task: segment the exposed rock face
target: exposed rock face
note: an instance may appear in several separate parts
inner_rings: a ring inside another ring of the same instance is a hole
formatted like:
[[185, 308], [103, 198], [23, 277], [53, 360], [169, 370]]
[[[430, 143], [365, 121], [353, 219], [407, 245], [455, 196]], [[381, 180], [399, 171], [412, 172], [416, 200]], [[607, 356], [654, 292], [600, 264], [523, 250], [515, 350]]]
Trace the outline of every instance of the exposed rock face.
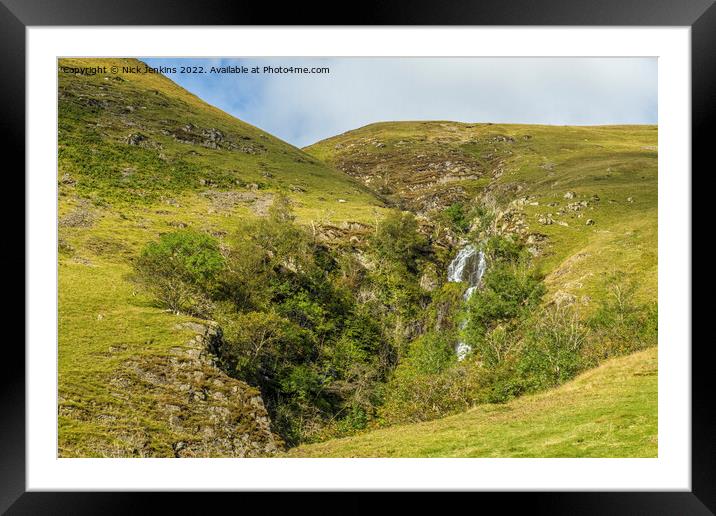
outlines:
[[145, 142], [147, 141], [147, 137], [140, 133], [133, 133], [135, 134], [130, 134], [126, 139], [126, 143], [129, 145], [137, 146], [141, 145]]
[[429, 292], [433, 292], [439, 285], [439, 279], [434, 265], [430, 264], [423, 273], [420, 278], [419, 283], [420, 287], [424, 290]]
[[[153, 141], [148, 137], [141, 133], [132, 133], [125, 138], [125, 142], [127, 145], [153, 149], [161, 149], [163, 148], [161, 144], [155, 141]], [[128, 124], [129, 126], [134, 125], [132, 124]]]
[[493, 232], [496, 234], [515, 234], [521, 236], [526, 234], [528, 230], [528, 226], [525, 220], [525, 215], [520, 209], [508, 208], [504, 210], [498, 210], [493, 221]]
[[456, 131], [452, 125], [446, 125], [435, 134], [407, 139], [381, 141], [375, 138], [353, 138], [348, 141], [332, 145], [333, 151], [338, 150], [332, 161], [336, 168], [357, 179], [398, 208], [425, 215], [434, 210], [440, 210], [456, 202], [466, 202], [470, 200], [469, 187], [479, 180], [495, 177], [502, 173], [504, 159], [512, 153], [508, 148], [515, 140], [512, 136], [496, 135], [479, 138], [443, 133]]
[[573, 305], [577, 299], [575, 295], [571, 293], [560, 290], [555, 293], [553, 297], [553, 302], [560, 306], [566, 306]]
[[316, 241], [329, 247], [344, 246], [347, 242], [353, 247], [363, 247], [367, 240], [372, 228], [369, 226], [360, 222], [352, 221], [344, 221], [338, 226], [326, 223], [312, 224], [312, 230]]
[[96, 217], [90, 207], [90, 203], [85, 200], [81, 200], [78, 205], [74, 210], [59, 218], [58, 225], [61, 227], [73, 227], [88, 228], [92, 226]]
[[112, 381], [113, 386], [130, 392], [133, 386], [141, 386], [144, 391], [150, 391], [156, 400], [155, 413], [165, 420], [156, 422], [167, 424], [175, 438], [171, 445], [175, 457], [251, 457], [271, 455], [283, 446], [281, 440], [271, 432], [269, 417], [258, 390], [241, 381], [229, 377], [216, 366], [212, 351], [221, 339], [220, 329], [212, 324], [186, 323], [182, 325], [196, 331], [196, 336], [184, 345], [171, 348], [169, 355], [137, 358], [129, 361], [121, 374]]
[[192, 145], [197, 145], [212, 149], [218, 149], [235, 150], [249, 154], [262, 154], [266, 152], [265, 147], [261, 144], [252, 140], [248, 137], [241, 137], [237, 139], [231, 138], [222, 131], [214, 127], [204, 128], [200, 128], [191, 123], [189, 123], [180, 127], [171, 129], [165, 129], [161, 132], [167, 136], [171, 135], [176, 142]]
[[538, 220], [539, 223], [543, 225], [550, 225], [554, 223], [554, 221], [552, 218], [552, 213], [544, 215], [539, 215]]
[[565, 208], [570, 211], [579, 211], [589, 206], [589, 202], [585, 200], [586, 201], [577, 201], [572, 203], [568, 203]]

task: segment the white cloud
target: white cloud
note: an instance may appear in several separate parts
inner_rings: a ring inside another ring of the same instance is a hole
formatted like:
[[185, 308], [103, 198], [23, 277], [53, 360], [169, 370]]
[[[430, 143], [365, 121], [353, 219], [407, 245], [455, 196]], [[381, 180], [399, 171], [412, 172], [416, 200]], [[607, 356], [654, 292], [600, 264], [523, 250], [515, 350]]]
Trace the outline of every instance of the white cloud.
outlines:
[[449, 120], [471, 122], [537, 123], [566, 125], [590, 124], [657, 123], [657, 63], [655, 58], [347, 58], [321, 59], [271, 58], [250, 63], [290, 66], [330, 66], [330, 75], [267, 75], [218, 95], [216, 99], [203, 97], [209, 102], [298, 146], [303, 146], [327, 137], [377, 121], [400, 120]]

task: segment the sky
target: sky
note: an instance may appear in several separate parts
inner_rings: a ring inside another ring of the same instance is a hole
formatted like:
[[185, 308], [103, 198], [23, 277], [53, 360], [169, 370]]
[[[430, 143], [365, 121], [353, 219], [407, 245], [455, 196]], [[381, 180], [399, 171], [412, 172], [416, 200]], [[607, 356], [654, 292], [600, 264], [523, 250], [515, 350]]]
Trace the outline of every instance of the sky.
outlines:
[[[657, 58], [287, 58], [141, 58], [151, 67], [175, 67], [178, 73], [164, 73], [180, 85], [209, 103], [298, 147], [303, 147], [325, 138], [380, 121], [418, 120], [569, 125], [634, 124], [657, 124]], [[331, 72], [322, 74], [264, 73], [263, 66], [280, 67], [327, 67]], [[259, 67], [260, 73], [210, 73], [211, 67], [233, 66]], [[182, 66], [203, 66], [206, 73], [180, 73]]]

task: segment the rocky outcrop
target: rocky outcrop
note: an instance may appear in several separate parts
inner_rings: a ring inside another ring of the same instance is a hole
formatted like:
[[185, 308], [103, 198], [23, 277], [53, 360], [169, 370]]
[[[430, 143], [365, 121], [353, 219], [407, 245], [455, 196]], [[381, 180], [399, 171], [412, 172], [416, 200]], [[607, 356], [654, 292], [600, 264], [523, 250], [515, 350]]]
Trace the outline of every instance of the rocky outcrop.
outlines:
[[222, 131], [215, 127], [200, 128], [191, 123], [175, 128], [162, 130], [163, 135], [172, 136], [174, 140], [180, 143], [200, 146], [212, 149], [222, 149], [239, 151], [248, 154], [262, 154], [266, 152], [265, 147], [261, 144], [254, 141], [248, 136], [243, 136], [237, 139], [230, 137]]
[[[166, 356], [144, 356], [131, 359], [111, 382], [113, 388], [129, 392], [137, 388], [155, 401], [151, 415], [155, 420], [154, 425], [168, 427], [173, 455], [177, 457], [252, 457], [272, 455], [282, 447], [282, 441], [270, 430], [270, 420], [258, 390], [241, 381], [228, 376], [218, 368], [213, 352], [221, 340], [221, 330], [214, 324], [183, 323], [178, 329], [188, 328], [195, 332], [195, 336], [185, 344], [171, 348]], [[151, 456], [151, 452], [145, 450], [144, 454]]]
[[351, 247], [364, 247], [372, 230], [371, 226], [360, 222], [352, 221], [345, 221], [337, 225], [326, 223], [312, 223], [311, 228], [313, 235], [317, 242], [332, 247], [344, 247], [347, 245]]

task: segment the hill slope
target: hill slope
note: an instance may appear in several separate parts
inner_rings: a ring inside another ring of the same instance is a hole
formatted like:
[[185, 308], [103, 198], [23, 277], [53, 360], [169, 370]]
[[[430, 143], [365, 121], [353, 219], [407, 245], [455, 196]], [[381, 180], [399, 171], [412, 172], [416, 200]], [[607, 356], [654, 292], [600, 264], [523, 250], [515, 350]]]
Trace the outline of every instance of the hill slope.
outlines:
[[419, 424], [395, 426], [347, 438], [294, 448], [287, 455], [293, 457], [657, 457], [657, 350], [652, 348], [629, 356], [613, 359], [554, 390], [517, 399], [503, 405], [484, 405], [454, 416]]
[[640, 285], [639, 294], [644, 301], [656, 301], [657, 253], [657, 126], [604, 126], [584, 127], [496, 124], [470, 124], [450, 122], [390, 122], [373, 124], [319, 142], [306, 148], [307, 152], [358, 179], [392, 203], [429, 216], [458, 201], [469, 207], [480, 204], [497, 207], [496, 229], [522, 235], [538, 255], [552, 293], [562, 298], [587, 300], [601, 296], [606, 275], [618, 271], [628, 274]]
[[[554, 296], [571, 297], [589, 306], [591, 297], [602, 295], [603, 276], [617, 267], [639, 279], [642, 297], [656, 300], [656, 129], [649, 127], [573, 128], [460, 124], [446, 122], [377, 124], [327, 140], [302, 151], [207, 104], [160, 75], [128, 73], [87, 75], [71, 70], [95, 66], [143, 67], [137, 60], [69, 59], [60, 61], [58, 186], [59, 190], [59, 456], [256, 456], [274, 454], [283, 443], [273, 434], [259, 390], [221, 373], [211, 352], [218, 330], [211, 323], [167, 312], [129, 280], [133, 262], [145, 244], [179, 228], [190, 227], [223, 240], [241, 221], [265, 214], [276, 192], [287, 192], [300, 224], [312, 228], [314, 237], [338, 240], [351, 249], [355, 231], [365, 238], [382, 213], [387, 201], [430, 216], [455, 201], [495, 206], [499, 228], [521, 235], [535, 250]], [[637, 450], [630, 443], [653, 426], [656, 396], [651, 384], [636, 384], [637, 380], [598, 386], [599, 397], [580, 379], [573, 403], [583, 403], [583, 421], [596, 416], [606, 402], [618, 390], [644, 388], [642, 404], [628, 396], [614, 402], [646, 426], [631, 426], [615, 437], [610, 453], [650, 454], [655, 442]], [[426, 447], [421, 438], [407, 441], [399, 453], [478, 453], [468, 448]], [[353, 439], [325, 443], [332, 454], [351, 454]], [[538, 435], [519, 450], [524, 454], [541, 453]], [[549, 419], [552, 435], [571, 435], [558, 419]], [[483, 408], [457, 417], [500, 412], [500, 407]], [[641, 367], [637, 358], [620, 362], [624, 368]], [[514, 402], [539, 404], [540, 396]], [[429, 424], [449, 426], [452, 417]], [[441, 248], [445, 254], [456, 251], [449, 243]], [[509, 449], [496, 447], [494, 453], [513, 453]], [[421, 217], [421, 227], [433, 224]]]
[[[381, 204], [361, 185], [296, 148], [207, 104], [158, 73], [122, 73], [123, 67], [144, 68], [143, 62], [131, 59], [61, 59], [59, 76], [59, 164], [61, 193], [75, 192], [103, 202], [130, 201], [162, 201], [171, 204], [184, 194], [194, 192], [204, 193], [229, 189], [253, 192], [237, 199], [224, 200], [224, 204], [247, 204], [264, 199], [263, 192], [282, 190], [293, 193], [298, 207], [318, 205], [326, 209], [340, 209], [338, 198], [355, 199], [354, 208]], [[117, 67], [120, 73], [99, 73], [92, 75], [67, 72], [96, 66]]]
[[230, 232], [238, 220], [264, 213], [276, 191], [287, 192], [301, 220], [335, 224], [345, 221], [373, 220], [382, 203], [359, 184], [294, 147], [201, 101], [160, 74], [81, 74], [71, 69], [102, 66], [143, 66], [139, 61], [108, 59], [62, 59], [59, 64], [59, 150], [58, 173], [59, 201], [59, 456], [236, 456], [272, 454], [281, 443], [269, 430], [267, 414], [256, 389], [218, 372], [206, 350], [212, 331], [190, 317], [170, 315], [129, 281], [133, 260], [146, 243], [179, 228], [190, 227], [219, 236]]

